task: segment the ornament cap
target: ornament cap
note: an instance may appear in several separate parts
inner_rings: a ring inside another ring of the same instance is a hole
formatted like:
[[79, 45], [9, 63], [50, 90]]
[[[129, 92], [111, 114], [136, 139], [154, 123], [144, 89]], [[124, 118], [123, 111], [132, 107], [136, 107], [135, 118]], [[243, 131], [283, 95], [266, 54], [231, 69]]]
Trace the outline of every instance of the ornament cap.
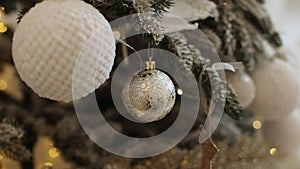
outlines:
[[146, 70], [154, 70], [156, 68], [156, 64], [155, 61], [152, 61], [152, 58], [149, 58], [149, 61], [146, 61]]

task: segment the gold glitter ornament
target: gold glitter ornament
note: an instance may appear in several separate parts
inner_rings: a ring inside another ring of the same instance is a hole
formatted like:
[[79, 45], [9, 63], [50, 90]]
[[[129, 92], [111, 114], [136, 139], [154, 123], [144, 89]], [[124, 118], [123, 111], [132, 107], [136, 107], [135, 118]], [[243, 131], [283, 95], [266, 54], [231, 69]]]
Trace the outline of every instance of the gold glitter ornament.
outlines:
[[175, 103], [176, 97], [175, 91], [175, 87], [170, 77], [163, 72], [159, 70], [155, 69], [155, 62], [150, 60], [151, 61], [146, 62], [146, 69], [140, 72], [133, 76], [124, 87], [122, 91], [122, 98], [126, 109], [131, 116], [138, 120], [142, 122], [151, 122], [160, 120], [164, 118], [172, 109]]

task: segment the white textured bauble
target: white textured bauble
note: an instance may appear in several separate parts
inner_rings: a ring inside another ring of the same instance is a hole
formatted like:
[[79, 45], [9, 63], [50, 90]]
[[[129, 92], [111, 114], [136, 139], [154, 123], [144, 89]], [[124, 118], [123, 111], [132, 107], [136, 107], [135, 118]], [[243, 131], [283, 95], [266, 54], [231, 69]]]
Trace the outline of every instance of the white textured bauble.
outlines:
[[278, 59], [276, 59], [270, 62], [265, 62], [258, 65], [257, 66], [255, 71], [250, 74], [255, 84], [256, 88], [256, 95], [254, 100], [249, 108], [254, 112], [268, 120], [281, 120], [285, 118], [294, 110], [297, 103], [299, 94], [298, 89], [298, 76], [288, 63], [285, 62]]
[[122, 97], [125, 107], [131, 116], [140, 121], [145, 122], [151, 122], [155, 121], [160, 120], [166, 116], [172, 109], [175, 103], [176, 97], [175, 91], [175, 87], [171, 79], [164, 73], [158, 70], [146, 70], [140, 72], [133, 77], [124, 87], [122, 93]]
[[234, 92], [237, 94], [237, 99], [242, 107], [246, 108], [251, 104], [255, 97], [255, 86], [253, 81], [249, 75], [242, 71], [238, 71], [235, 73], [230, 73], [232, 72], [226, 73], [226, 77], [228, 82], [233, 88]]
[[293, 152], [299, 148], [300, 146], [300, 113], [298, 110], [293, 112], [285, 119], [277, 121], [273, 121], [265, 122], [263, 125], [263, 134], [266, 140], [269, 142], [270, 146], [275, 147], [277, 148], [279, 152]]
[[[37, 4], [23, 17], [14, 34], [12, 52], [13, 50], [13, 59], [18, 72], [27, 85], [33, 89], [39, 96], [59, 101], [69, 101], [78, 99], [87, 95], [92, 92], [102, 84], [107, 79], [112, 68], [115, 55], [115, 40], [110, 26], [106, 19], [94, 8], [90, 5], [80, 0], [47, 0]], [[76, 74], [76, 78], [72, 77], [76, 61], [80, 55], [80, 62], [77, 67]], [[72, 82], [76, 87], [76, 95], [72, 94]]]

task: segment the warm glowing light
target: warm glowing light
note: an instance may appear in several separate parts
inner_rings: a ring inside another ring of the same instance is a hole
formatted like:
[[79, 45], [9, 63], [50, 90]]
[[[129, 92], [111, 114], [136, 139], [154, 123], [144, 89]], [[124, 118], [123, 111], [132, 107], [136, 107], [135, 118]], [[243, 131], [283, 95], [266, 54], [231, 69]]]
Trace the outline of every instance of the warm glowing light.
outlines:
[[0, 80], [0, 91], [2, 91], [6, 90], [8, 86], [6, 81], [4, 80]]
[[53, 167], [53, 163], [49, 162], [47, 162], [43, 164], [45, 165], [43, 166], [48, 167]]
[[1, 10], [4, 11], [6, 9], [3, 7], [1, 7]]
[[116, 39], [120, 39], [121, 35], [120, 32], [116, 31], [113, 32]]
[[5, 26], [3, 22], [0, 22], [0, 33], [5, 33], [7, 31], [7, 27]]
[[259, 130], [257, 129], [261, 129], [262, 125], [263, 124], [259, 121], [258, 120], [254, 121], [252, 125], [254, 129]]
[[4, 155], [0, 153], [0, 159], [1, 161], [4, 157]]
[[56, 148], [50, 148], [48, 152], [49, 156], [52, 158], [57, 158], [59, 155], [60, 154], [58, 149]]
[[271, 154], [269, 155], [275, 156], [277, 154], [278, 150], [275, 148], [271, 148], [269, 153]]
[[180, 95], [184, 94], [183, 93], [182, 89], [178, 88], [177, 90], [177, 94]]
[[189, 163], [188, 162], [187, 160], [183, 160], [182, 163], [183, 166], [185, 166]]
[[224, 7], [225, 6], [229, 4], [226, 2], [223, 3]]

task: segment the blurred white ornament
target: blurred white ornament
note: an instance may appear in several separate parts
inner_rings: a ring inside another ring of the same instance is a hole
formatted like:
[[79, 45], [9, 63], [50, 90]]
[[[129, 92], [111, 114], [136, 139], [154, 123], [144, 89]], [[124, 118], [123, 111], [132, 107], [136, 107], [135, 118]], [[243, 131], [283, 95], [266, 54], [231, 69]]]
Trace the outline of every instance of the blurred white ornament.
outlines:
[[279, 152], [289, 153], [297, 150], [300, 146], [300, 112], [297, 110], [290, 114], [287, 118], [277, 121], [268, 121], [263, 124], [263, 132], [265, 139], [269, 142], [270, 146], [275, 147], [277, 148]]
[[[92, 92], [102, 84], [107, 79], [112, 68], [115, 55], [115, 40], [110, 26], [106, 19], [94, 8], [90, 5], [82, 1], [76, 0], [57, 0], [47, 1], [47, 0], [37, 4], [23, 17], [15, 32], [13, 40], [13, 58], [18, 72], [27, 85], [31, 87], [39, 96], [59, 101], [68, 101], [78, 99], [87, 95]], [[77, 70], [76, 78], [72, 77], [75, 64], [80, 55], [81, 59], [79, 65], [80, 70]], [[76, 96], [72, 95], [72, 83], [76, 85]], [[95, 35], [97, 35], [92, 42], [89, 39]]]
[[125, 107], [131, 116], [138, 120], [142, 122], [151, 122], [160, 120], [166, 116], [172, 109], [175, 103], [176, 97], [175, 91], [175, 87], [172, 81], [166, 74], [159, 70], [154, 69], [152, 70], [146, 70], [142, 71], [135, 75], [129, 81], [124, 87], [122, 91], [122, 97]]
[[255, 97], [255, 86], [253, 81], [250, 76], [243, 71], [238, 71], [235, 73], [226, 73], [227, 80], [229, 84], [233, 87], [234, 90], [237, 95], [237, 99], [242, 107], [246, 108], [251, 104]]
[[255, 70], [250, 74], [254, 82], [256, 87], [256, 91], [255, 98], [249, 108], [255, 113], [262, 116], [268, 120], [281, 120], [287, 117], [288, 114], [292, 112], [295, 108], [298, 100], [299, 91], [298, 86], [298, 77], [293, 68], [287, 63], [278, 59], [274, 59], [273, 61], [269, 62], [265, 62], [258, 64]]

